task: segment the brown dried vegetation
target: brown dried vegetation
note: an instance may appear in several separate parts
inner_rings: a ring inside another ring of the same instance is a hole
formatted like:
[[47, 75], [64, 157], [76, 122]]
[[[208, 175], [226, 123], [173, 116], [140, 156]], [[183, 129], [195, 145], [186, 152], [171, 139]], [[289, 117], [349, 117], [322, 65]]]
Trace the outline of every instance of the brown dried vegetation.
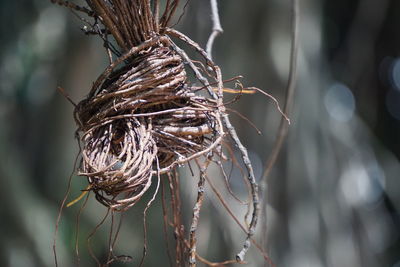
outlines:
[[[195, 266], [197, 259], [209, 265], [217, 265], [200, 257], [196, 251], [196, 231], [204, 195], [204, 188], [207, 178], [207, 168], [211, 162], [222, 168], [221, 160], [227, 160], [222, 146], [232, 142], [239, 150], [247, 172], [244, 176], [249, 187], [251, 203], [249, 206], [250, 220], [247, 228], [236, 220], [248, 236], [242, 250], [236, 255], [236, 260], [221, 263], [242, 262], [251, 242], [251, 237], [255, 230], [259, 208], [257, 186], [251, 164], [246, 151], [229, 120], [223, 101], [223, 83], [220, 69], [213, 63], [208, 54], [193, 41], [181, 33], [169, 27], [180, 0], [166, 0], [162, 9], [158, 0], [86, 0], [88, 7], [82, 7], [67, 1], [52, 0], [52, 2], [65, 6], [76, 12], [84, 12], [91, 20], [90, 24], [84, 28], [87, 33], [98, 35], [103, 39], [110, 61], [109, 65], [94, 83], [87, 97], [75, 106], [74, 117], [78, 126], [77, 133], [82, 147], [79, 175], [87, 177], [89, 184], [86, 191], [93, 192], [97, 200], [108, 208], [112, 215], [117, 211], [125, 211], [137, 203], [152, 183], [152, 177], [157, 177], [157, 191], [161, 182], [165, 229], [172, 225], [176, 238], [175, 254], [173, 265], [182, 266], [186, 265]], [[200, 172], [197, 200], [193, 209], [192, 223], [187, 238], [181, 222], [178, 173], [175, 168], [190, 161], [196, 163]], [[175, 44], [173, 38], [181, 40], [198, 53], [203, 61], [192, 61], [184, 51]], [[165, 182], [170, 186], [170, 200], [167, 204], [164, 189]], [[187, 70], [193, 71], [196, 80], [192, 81], [188, 79]], [[109, 259], [106, 264], [119, 259], [111, 254], [111, 246]], [[154, 199], [155, 195], [146, 207], [145, 212]], [[161, 174], [166, 174], [167, 179], [161, 178]]]

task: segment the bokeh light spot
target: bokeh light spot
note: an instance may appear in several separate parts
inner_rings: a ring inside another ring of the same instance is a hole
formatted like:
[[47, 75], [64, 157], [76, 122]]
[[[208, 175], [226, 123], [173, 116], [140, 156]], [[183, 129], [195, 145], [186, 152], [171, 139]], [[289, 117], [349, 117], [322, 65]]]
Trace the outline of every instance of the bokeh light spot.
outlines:
[[340, 188], [344, 197], [346, 201], [349, 205], [356, 206], [364, 204], [370, 204], [374, 203], [378, 201], [382, 195], [384, 188], [385, 184], [383, 174], [380, 169], [372, 168], [367, 167], [359, 163], [354, 162], [348, 169], [344, 171], [341, 177], [340, 182]]
[[325, 106], [330, 116], [336, 120], [342, 122], [347, 122], [351, 120], [354, 115], [355, 109], [355, 100], [353, 95], [349, 88], [345, 85], [340, 83], [334, 83], [328, 90], [324, 98]]

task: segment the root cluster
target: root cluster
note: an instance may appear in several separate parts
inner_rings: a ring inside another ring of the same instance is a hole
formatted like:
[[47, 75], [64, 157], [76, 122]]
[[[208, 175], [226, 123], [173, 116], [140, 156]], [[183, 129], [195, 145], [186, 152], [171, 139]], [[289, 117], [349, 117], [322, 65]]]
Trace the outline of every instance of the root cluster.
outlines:
[[151, 182], [151, 177], [154, 172], [165, 172], [172, 169], [175, 165], [184, 163], [194, 154], [202, 155], [221, 133], [217, 104], [215, 100], [196, 95], [188, 83], [184, 66], [180, 56], [164, 43], [157, 41], [152, 45], [127, 58], [124, 66], [104, 75], [103, 81], [98, 82], [99, 86], [93, 89], [86, 99], [80, 102], [75, 109], [75, 117], [82, 135], [81, 140], [83, 141], [81, 175], [87, 176], [90, 184], [90, 190], [94, 191], [98, 200], [105, 205], [117, 210], [125, 210], [135, 204], [149, 187]]
[[[228, 133], [232, 142], [238, 149], [247, 172], [245, 178], [250, 190], [252, 207], [251, 220], [245, 230], [247, 237], [242, 249], [237, 255], [235, 261], [241, 262], [250, 245], [250, 238], [254, 234], [259, 208], [257, 185], [247, 151], [240, 141], [226, 114], [222, 98], [222, 79], [220, 70], [197, 44], [181, 33], [168, 27], [178, 6], [179, 0], [171, 0], [165, 1], [162, 9], [159, 0], [86, 0], [88, 7], [83, 7], [64, 0], [51, 0], [54, 2], [85, 14], [93, 20], [81, 19], [88, 24], [84, 29], [85, 33], [98, 35], [103, 39], [110, 61], [109, 65], [94, 83], [87, 97], [75, 106], [74, 117], [78, 127], [77, 132], [81, 145], [81, 161], [78, 174], [87, 177], [89, 184], [87, 190], [94, 192], [97, 200], [112, 211], [125, 211], [137, 203], [151, 185], [152, 175], [166, 173], [170, 183], [171, 193], [171, 203], [174, 219], [173, 226], [177, 235], [176, 265], [183, 265], [183, 256], [179, 259], [178, 254], [188, 252], [190, 266], [195, 266], [196, 258], [196, 230], [203, 198], [208, 165], [213, 162], [222, 168], [222, 139]], [[198, 186], [198, 195], [193, 214], [189, 240], [185, 239], [180, 220], [176, 219], [180, 216], [179, 183], [177, 177], [176, 167], [195, 159], [200, 171], [200, 180]], [[174, 38], [179, 40], [198, 53], [202, 61], [191, 60], [184, 51], [173, 42]], [[191, 70], [195, 78], [193, 82], [188, 78], [187, 70]], [[205, 160], [203, 166], [198, 160], [202, 155]]]
[[[171, 40], [167, 37], [158, 35], [153, 31], [153, 37], [128, 50], [108, 67], [95, 83], [89, 95], [77, 105], [74, 113], [83, 144], [80, 174], [87, 177], [90, 184], [89, 189], [94, 192], [98, 201], [114, 210], [123, 211], [135, 204], [151, 184], [151, 177], [154, 172], [164, 173], [171, 170], [174, 166], [187, 162], [194, 155], [199, 156], [207, 152], [222, 133], [218, 103], [216, 99], [201, 96], [188, 80], [182, 57], [171, 46]], [[134, 40], [129, 36], [127, 45], [132, 45], [143, 40]]]

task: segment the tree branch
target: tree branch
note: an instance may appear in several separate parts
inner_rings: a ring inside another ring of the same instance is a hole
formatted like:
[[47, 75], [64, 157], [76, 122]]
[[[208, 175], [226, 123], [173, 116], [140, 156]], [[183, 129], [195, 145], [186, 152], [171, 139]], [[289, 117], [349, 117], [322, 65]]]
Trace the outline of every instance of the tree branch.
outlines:
[[213, 24], [212, 32], [210, 35], [206, 45], [206, 51], [210, 59], [212, 60], [212, 49], [214, 41], [217, 36], [223, 32], [222, 26], [221, 25], [218, 11], [217, 0], [210, 0], [211, 6], [211, 16]]

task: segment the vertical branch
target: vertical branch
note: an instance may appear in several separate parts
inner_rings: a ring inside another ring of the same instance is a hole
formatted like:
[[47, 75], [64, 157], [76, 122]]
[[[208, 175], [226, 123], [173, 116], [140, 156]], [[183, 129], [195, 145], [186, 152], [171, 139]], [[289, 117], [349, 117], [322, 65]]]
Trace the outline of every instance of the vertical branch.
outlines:
[[217, 36], [223, 32], [223, 30], [220, 21], [218, 10], [217, 0], [210, 0], [211, 6], [211, 16], [213, 24], [212, 32], [210, 35], [206, 45], [206, 51], [210, 59], [212, 59], [212, 49], [214, 41]]
[[[297, 70], [297, 61], [299, 42], [299, 35], [298, 31], [299, 23], [299, 5], [298, 0], [292, 0], [292, 5], [291, 10], [292, 16], [291, 31], [291, 35], [292, 41], [290, 55], [290, 68], [287, 86], [286, 91], [286, 97], [285, 102], [284, 109], [283, 113], [290, 117], [290, 115], [292, 108], [295, 89], [296, 84]], [[262, 190], [266, 190], [267, 184], [267, 179], [274, 165], [281, 150], [282, 146], [284, 140], [287, 135], [288, 129], [288, 122], [283, 116], [280, 122], [279, 129], [277, 135], [271, 154], [268, 159], [266, 163], [266, 167], [262, 177]], [[263, 201], [262, 206], [263, 218], [262, 216], [263, 224], [263, 238], [267, 237], [266, 236], [266, 215], [265, 206], [267, 201], [265, 192], [263, 192]]]
[[[204, 86], [212, 97], [217, 100], [219, 112], [222, 116], [222, 122], [230, 135], [235, 145], [239, 150], [247, 171], [248, 173], [247, 179], [250, 185], [253, 205], [253, 209], [252, 218], [250, 223], [247, 237], [242, 250], [237, 255], [237, 261], [242, 261], [250, 246], [250, 239], [254, 233], [258, 218], [259, 210], [259, 206], [258, 187], [251, 162], [249, 158], [247, 150], [240, 141], [235, 129], [231, 123], [228, 115], [225, 111], [225, 108], [222, 104], [222, 78], [220, 70], [212, 61], [207, 54], [204, 54], [202, 49], [195, 43], [181, 33], [171, 29], [168, 29], [167, 33], [177, 37], [199, 52], [206, 60], [208, 65], [213, 68], [216, 74], [215, 78], [218, 83], [218, 96], [212, 89], [208, 81], [200, 72], [184, 51], [178, 47], [171, 41], [171, 45], [174, 49], [184, 60], [192, 70], [197, 78]], [[221, 135], [224, 135], [224, 133], [221, 128]]]
[[206, 171], [210, 161], [208, 158], [202, 167], [201, 166], [200, 172], [200, 176], [198, 184], [198, 193], [196, 203], [193, 209], [192, 223], [191, 223], [189, 239], [189, 266], [191, 267], [195, 267], [196, 265], [196, 244], [197, 242], [196, 237], [196, 233], [202, 205], [204, 197]]
[[[292, 41], [290, 61], [290, 70], [287, 87], [287, 92], [283, 114], [289, 115], [291, 111], [292, 107], [297, 75], [297, 65], [298, 43], [298, 0], [292, 0]], [[265, 181], [269, 174], [278, 156], [283, 142], [287, 134], [288, 128], [288, 121], [282, 116], [280, 123], [279, 130], [277, 136], [271, 155], [267, 161], [266, 168], [263, 174], [263, 181]]]
[[[227, 112], [226, 114], [223, 109], [222, 118], [224, 123], [227, 130], [234, 142], [236, 147], [239, 149], [244, 163], [246, 167], [248, 174], [247, 178], [250, 185], [251, 192], [253, 205], [253, 212], [246, 239], [242, 249], [236, 256], [236, 260], [239, 262], [243, 261], [245, 255], [250, 247], [252, 234], [254, 234], [258, 218], [259, 210], [259, 205], [258, 186], [255, 177], [252, 165], [248, 155], [247, 149], [243, 145], [240, 140], [237, 134], [235, 129], [232, 125], [230, 121]], [[212, 47], [214, 41], [217, 36], [223, 31], [221, 25], [218, 12], [217, 4], [217, 0], [211, 0], [212, 17], [213, 25], [213, 31], [211, 34], [207, 43], [207, 54], [210, 61], [211, 61]], [[218, 89], [218, 97], [222, 102], [222, 77], [219, 68], [215, 67], [216, 75], [217, 73]]]
[[240, 140], [237, 134], [228, 117], [228, 114], [224, 113], [223, 118], [224, 122], [229, 134], [234, 141], [236, 146], [240, 151], [243, 161], [247, 170], [248, 174], [247, 178], [250, 185], [251, 192], [253, 205], [253, 212], [246, 239], [242, 249], [236, 256], [237, 261], [243, 261], [244, 257], [248, 250], [250, 246], [250, 241], [253, 234], [254, 234], [258, 218], [259, 210], [259, 205], [258, 186], [255, 177], [252, 165], [248, 155], [247, 149], [243, 145]]
[[[218, 84], [218, 102], [220, 106], [219, 108], [222, 115], [222, 119], [227, 131], [233, 140], [236, 147], [240, 150], [241, 156], [247, 170], [248, 174], [247, 178], [250, 185], [252, 201], [253, 203], [253, 212], [246, 239], [242, 249], [236, 256], [236, 260], [239, 262], [243, 261], [245, 255], [250, 247], [250, 241], [253, 234], [254, 234], [258, 218], [259, 210], [259, 204], [258, 187], [251, 162], [249, 158], [247, 150], [240, 140], [235, 129], [231, 123], [228, 115], [225, 111], [225, 108], [222, 107], [222, 98], [223, 100], [222, 89], [223, 86], [222, 81], [222, 76], [219, 67], [216, 66], [214, 67], [217, 78]], [[211, 0], [211, 4], [213, 9], [212, 13], [214, 27], [208, 43], [209, 47], [207, 49], [208, 58], [212, 63], [211, 54], [211, 48], [214, 40], [217, 35], [222, 32], [222, 28], [220, 24], [216, 0]], [[217, 31], [219, 27], [220, 31]]]

